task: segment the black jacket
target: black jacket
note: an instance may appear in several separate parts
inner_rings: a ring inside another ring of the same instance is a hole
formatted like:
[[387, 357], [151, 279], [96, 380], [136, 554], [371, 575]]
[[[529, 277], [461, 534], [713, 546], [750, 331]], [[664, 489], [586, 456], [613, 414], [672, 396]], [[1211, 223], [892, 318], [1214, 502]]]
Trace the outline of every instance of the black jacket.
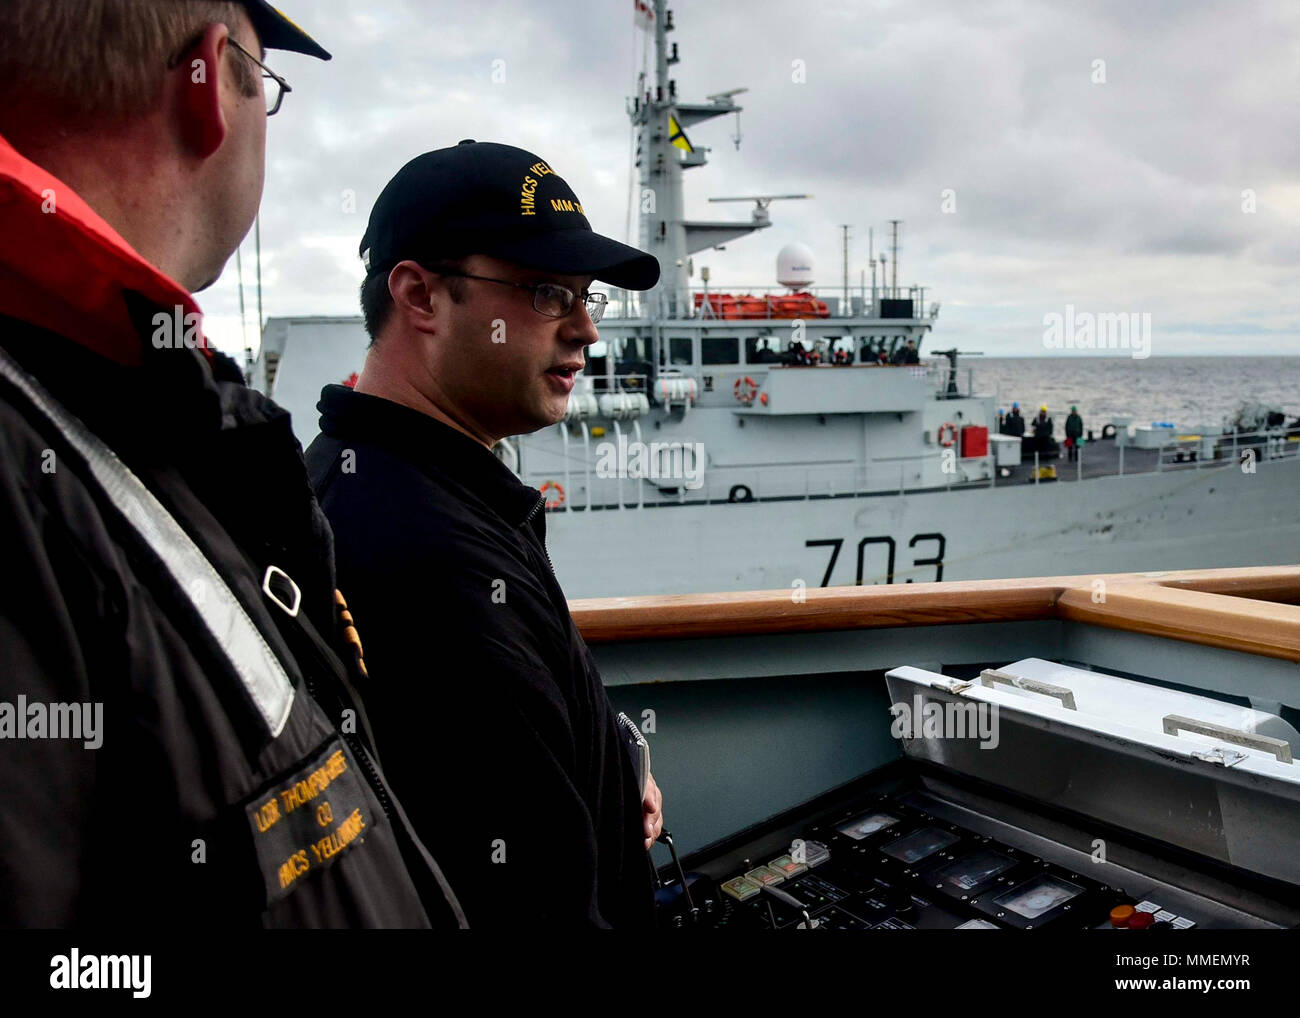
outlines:
[[[42, 172], [0, 141], [0, 347], [20, 370], [0, 381], [0, 538], [4, 546], [5, 582], [0, 585], [0, 927], [182, 927], [425, 926], [452, 921], [436, 869], [409, 829], [369, 753], [340, 658], [328, 528], [314, 500], [286, 412], [244, 386], [232, 361], [184, 346], [154, 347], [153, 315], [194, 308], [189, 294], [145, 264], [61, 184], [56, 215], [40, 212]], [[108, 498], [78, 448], [85, 431], [107, 444], [181, 526], [225, 583], [190, 588]], [[233, 594], [280, 668], [278, 723], [262, 707], [232, 639], [215, 637], [203, 620], [225, 586]], [[54, 704], [101, 712], [96, 739], [22, 738]], [[262, 595], [261, 582], [269, 564], [282, 568], [302, 590], [301, 612], [320, 640]], [[33, 381], [79, 421], [58, 426], [22, 388]]]
[[1066, 418], [1065, 433], [1067, 437], [1075, 439], [1082, 437], [1084, 430], [1083, 421], [1080, 415], [1076, 413], [1072, 413]]
[[336, 535], [338, 573], [364, 637], [372, 678], [363, 693], [391, 775], [417, 830], [446, 870], [472, 926], [534, 924], [636, 927], [652, 923], [651, 869], [643, 843], [640, 798], [631, 762], [595, 664], [574, 624], [546, 553], [544, 496], [519, 481], [490, 451], [455, 429], [412, 409], [339, 386], [327, 386], [320, 401], [322, 434], [307, 449], [308, 470]]

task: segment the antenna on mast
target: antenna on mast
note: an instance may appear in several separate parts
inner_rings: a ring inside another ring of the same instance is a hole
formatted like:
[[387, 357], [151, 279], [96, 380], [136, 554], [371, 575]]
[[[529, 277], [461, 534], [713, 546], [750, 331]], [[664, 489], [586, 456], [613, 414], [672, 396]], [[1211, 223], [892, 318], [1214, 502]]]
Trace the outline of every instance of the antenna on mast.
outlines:
[[891, 296], [896, 298], [898, 294], [897, 289], [898, 257], [898, 240], [899, 228], [902, 220], [889, 220], [892, 229], [891, 276]]
[[845, 309], [846, 314], [850, 305], [848, 279], [848, 263], [849, 237], [850, 225], [842, 223], [840, 227], [843, 232], [843, 246], [842, 269]]
[[875, 309], [877, 297], [876, 286], [876, 275], [877, 267], [874, 254], [874, 229], [869, 227], [869, 256], [868, 260], [871, 268], [872, 278], [871, 308]]
[[[705, 96], [710, 103], [719, 105], [728, 104], [731, 98], [742, 93], [749, 91], [748, 87], [741, 87]], [[740, 108], [736, 108], [736, 114], [735, 133], [730, 137], [738, 151], [742, 137], [740, 122]]]
[[[710, 95], [705, 103], [682, 101], [668, 71], [678, 58], [665, 36], [674, 26], [667, 0], [635, 0], [634, 6], [642, 25], [653, 29], [655, 48], [654, 75], [648, 75], [642, 102], [633, 104], [630, 113], [635, 128], [641, 193], [644, 197], [641, 214], [643, 244], [659, 261], [664, 274], [649, 304], [650, 317], [689, 315], [690, 256], [771, 225], [767, 204], [779, 196], [756, 196], [738, 199], [757, 203], [749, 221], [731, 222], [699, 221], [686, 218], [682, 186], [682, 173], [707, 164], [708, 148], [690, 143], [688, 135], [695, 125], [741, 110], [734, 97], [747, 90], [739, 88]], [[738, 123], [733, 142], [738, 145], [741, 136]]]
[[749, 201], [755, 202], [753, 213], [754, 222], [770, 223], [770, 217], [768, 210], [771, 202], [777, 200], [802, 200], [811, 199], [813, 195], [803, 194], [735, 196], [709, 198], [708, 202], [715, 203]]

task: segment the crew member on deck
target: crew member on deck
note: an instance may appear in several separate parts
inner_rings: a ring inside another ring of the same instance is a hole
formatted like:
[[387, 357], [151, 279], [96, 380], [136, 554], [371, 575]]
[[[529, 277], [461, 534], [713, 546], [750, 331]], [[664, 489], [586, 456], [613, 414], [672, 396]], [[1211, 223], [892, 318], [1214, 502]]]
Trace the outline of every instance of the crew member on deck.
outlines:
[[530, 433], [561, 421], [605, 305], [604, 294], [588, 292], [595, 279], [630, 290], [650, 290], [660, 277], [655, 257], [593, 233], [573, 191], [546, 161], [517, 147], [469, 141], [415, 157], [387, 184], [375, 204], [360, 248], [367, 272], [360, 299], [372, 342], [355, 388], [327, 386], [319, 403], [322, 433], [306, 452], [312, 479], [335, 534], [339, 575], [365, 636], [370, 716], [388, 769], [413, 821], [456, 887], [472, 927], [649, 927], [653, 921], [653, 885], [648, 850], [662, 828], [661, 799], [652, 777], [641, 772], [548, 560], [544, 504], [564, 495], [525, 485], [491, 450], [506, 436]]
[[1048, 416], [1047, 407], [1043, 405], [1032, 423], [1033, 434], [1031, 451], [1037, 452], [1041, 455], [1051, 455], [1057, 451], [1056, 444], [1053, 438], [1053, 420]]
[[1068, 461], [1075, 461], [1078, 456], [1078, 451], [1084, 432], [1083, 420], [1077, 411], [1077, 406], [1072, 405], [1065, 424], [1066, 439], [1065, 444], [1068, 450]]
[[1010, 410], [1003, 424], [1003, 432], [1008, 435], [1023, 438], [1025, 431], [1025, 421], [1020, 411], [1018, 402], [1013, 402]]
[[912, 365], [919, 364], [919, 352], [913, 339], [908, 339], [904, 352], [903, 363], [906, 365]]

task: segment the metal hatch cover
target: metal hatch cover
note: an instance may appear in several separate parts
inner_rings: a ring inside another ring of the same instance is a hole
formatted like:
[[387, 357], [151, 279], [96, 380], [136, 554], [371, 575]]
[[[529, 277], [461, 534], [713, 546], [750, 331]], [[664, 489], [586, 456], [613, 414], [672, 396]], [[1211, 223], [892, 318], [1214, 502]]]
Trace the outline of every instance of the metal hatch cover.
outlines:
[[[906, 665], [886, 673], [892, 711], [924, 712], [934, 724], [913, 727], [901, 741], [906, 757], [928, 761], [1039, 800], [1269, 876], [1300, 884], [1300, 771], [1290, 753], [1300, 742], [1293, 728], [1276, 715], [1161, 686], [1032, 658], [1005, 665], [972, 684]], [[970, 714], [986, 712], [977, 726]], [[992, 733], [992, 737], [974, 738], [972, 732]], [[965, 715], [964, 727], [952, 725]]]

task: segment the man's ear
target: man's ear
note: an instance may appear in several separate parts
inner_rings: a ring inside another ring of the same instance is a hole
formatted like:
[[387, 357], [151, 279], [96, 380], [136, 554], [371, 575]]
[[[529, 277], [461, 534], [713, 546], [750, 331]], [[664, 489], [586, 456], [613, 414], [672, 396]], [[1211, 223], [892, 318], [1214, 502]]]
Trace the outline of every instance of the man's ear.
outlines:
[[174, 77], [170, 84], [177, 90], [178, 134], [186, 151], [200, 159], [208, 158], [221, 146], [228, 132], [228, 126], [221, 99], [223, 77], [233, 73], [224, 63], [229, 36], [229, 29], [221, 23], [208, 26], [201, 40], [186, 53], [178, 67], [171, 72]]
[[400, 262], [392, 269], [388, 278], [389, 291], [398, 314], [406, 318], [422, 331], [433, 331], [433, 324], [439, 309], [441, 295], [434, 292], [430, 281], [434, 277], [415, 262], [407, 260]]

